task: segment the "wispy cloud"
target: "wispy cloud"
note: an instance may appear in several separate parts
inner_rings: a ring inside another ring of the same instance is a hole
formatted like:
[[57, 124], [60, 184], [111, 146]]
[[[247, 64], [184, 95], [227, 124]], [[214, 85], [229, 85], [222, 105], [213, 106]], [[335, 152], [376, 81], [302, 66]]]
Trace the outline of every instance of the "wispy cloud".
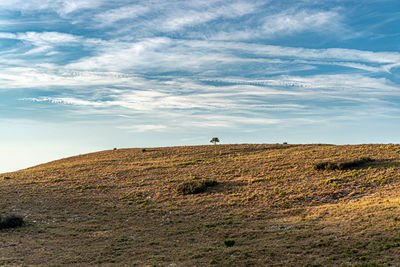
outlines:
[[24, 98], [20, 100], [26, 100], [34, 102], [49, 102], [55, 104], [75, 105], [78, 106], [88, 106], [101, 107], [105, 107], [109, 106], [107, 103], [103, 102], [90, 101], [86, 100], [69, 97], [61, 98], [63, 97], [57, 97], [53, 98], [49, 97], [42, 97], [38, 98]]
[[131, 20], [136, 18], [140, 16], [146, 15], [151, 9], [149, 6], [141, 5], [130, 5], [128, 6], [123, 6], [119, 8], [112, 9], [95, 15], [94, 20], [100, 24], [94, 26], [97, 27], [101, 27], [110, 26], [117, 22], [118, 22], [122, 20], [129, 19]]
[[143, 85], [143, 80], [138, 77], [130, 75], [124, 75], [123, 73], [103, 72], [76, 71], [60, 68], [55, 65], [49, 64], [43, 64], [32, 67], [10, 67], [6, 70], [0, 73], [0, 89], [21, 88], [32, 88], [45, 89], [51, 87], [56, 87], [58, 88], [53, 90], [58, 90], [61, 88], [80, 87], [78, 88], [94, 86], [123, 86], [138, 87]]
[[221, 29], [211, 36], [211, 39], [216, 40], [230, 40], [228, 41], [255, 39], [271, 39], [276, 37], [289, 36], [295, 34], [306, 32], [314, 32], [325, 35], [332, 34], [339, 36], [349, 35], [350, 30], [342, 22], [342, 17], [337, 10], [324, 11], [308, 9], [292, 9], [274, 14], [269, 14], [262, 18], [260, 20], [256, 25], [238, 25], [226, 30]]
[[194, 9], [188, 11], [184, 8], [180, 8], [176, 11], [169, 14], [164, 18], [163, 17], [164, 22], [159, 26], [163, 30], [170, 31], [174, 31], [179, 30], [185, 27], [192, 26], [208, 22], [215, 20], [219, 18], [235, 18], [240, 17], [253, 12], [256, 8], [258, 6], [254, 3], [242, 1], [236, 1], [232, 2], [229, 1], [225, 2], [214, 3], [213, 5], [201, 5], [201, 4]]
[[124, 126], [120, 126], [117, 128], [131, 132], [139, 133], [142, 132], [146, 132], [150, 131], [152, 132], [156, 131], [158, 132], [162, 132], [167, 130], [167, 126], [163, 125], [145, 124], [141, 124], [139, 125]]
[[262, 26], [263, 33], [267, 35], [281, 35], [292, 34], [297, 32], [310, 31], [316, 31], [328, 33], [329, 32], [336, 32], [344, 27], [341, 22], [341, 17], [338, 12], [334, 11], [299, 10], [301, 11], [297, 11], [294, 10], [290, 11], [286, 11], [270, 16], [268, 16]]
[[0, 6], [2, 9], [11, 10], [29, 11], [36, 10], [52, 10], [56, 12], [61, 15], [66, 15], [70, 13], [75, 12], [82, 9], [93, 9], [100, 6], [105, 2], [102, 0], [55, 0], [51, 1], [45, 0], [32, 0], [28, 1], [22, 0], [9, 0], [5, 1], [0, 1]]
[[[294, 70], [303, 68], [308, 69], [313, 65], [317, 66], [322, 64], [342, 66], [359, 69], [371, 72], [388, 72], [400, 63], [400, 53], [394, 52], [376, 52], [351, 49], [330, 48], [326, 49], [313, 49], [252, 44], [236, 42], [176, 40], [164, 37], [143, 39], [137, 42], [121, 42], [108, 46], [100, 47], [96, 55], [80, 59], [66, 66], [71, 69], [110, 71], [124, 71], [128, 70], [140, 72], [145, 71], [169, 71], [174, 70], [200, 72], [210, 71], [210, 66], [221, 66], [228, 64], [235, 68], [234, 64], [261, 64], [265, 66], [278, 66], [281, 73], [291, 69]], [[243, 53], [251, 53], [252, 57], [244, 57]]]

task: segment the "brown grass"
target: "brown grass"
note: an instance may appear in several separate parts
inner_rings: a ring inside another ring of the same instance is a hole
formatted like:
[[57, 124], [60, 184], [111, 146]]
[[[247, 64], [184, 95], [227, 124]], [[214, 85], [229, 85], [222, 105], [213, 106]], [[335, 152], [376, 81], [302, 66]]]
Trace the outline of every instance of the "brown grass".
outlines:
[[[17, 172], [0, 175], [0, 188], [2, 195], [0, 214], [19, 214], [27, 221], [25, 227], [0, 231], [0, 265], [101, 265], [176, 266], [269, 266], [371, 266], [400, 265], [400, 145], [364, 145], [344, 146], [322, 145], [286, 145], [220, 145], [159, 148], [145, 149], [119, 149], [83, 155], [52, 162]], [[180, 195], [176, 190], [181, 183], [196, 180], [216, 180], [218, 184], [199, 194]], [[315, 170], [314, 164], [320, 162], [348, 162], [362, 158], [375, 159], [359, 168], [325, 170]], [[225, 240], [234, 240], [234, 245], [226, 247]]]

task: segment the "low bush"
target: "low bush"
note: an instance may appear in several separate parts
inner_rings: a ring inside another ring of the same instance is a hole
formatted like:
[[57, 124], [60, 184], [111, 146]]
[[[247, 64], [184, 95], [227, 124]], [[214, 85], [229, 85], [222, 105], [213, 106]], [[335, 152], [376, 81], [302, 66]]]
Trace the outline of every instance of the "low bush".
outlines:
[[19, 227], [23, 226], [24, 222], [23, 218], [20, 216], [14, 215], [10, 215], [4, 218], [3, 219], [0, 215], [0, 229], [6, 229]]
[[367, 158], [363, 158], [349, 161], [337, 162], [325, 162], [315, 163], [314, 165], [314, 169], [319, 170], [343, 170], [357, 168], [362, 166], [366, 164], [367, 163], [374, 161], [374, 160], [368, 157]]
[[177, 189], [177, 193], [182, 195], [193, 194], [201, 193], [206, 191], [208, 187], [214, 186], [218, 184], [218, 182], [214, 180], [204, 179], [203, 180], [199, 180], [187, 181], [182, 183], [178, 185]]
[[226, 239], [224, 242], [224, 243], [226, 247], [230, 247], [234, 246], [235, 242], [235, 240], [231, 239]]
[[335, 177], [333, 178], [327, 178], [329, 179], [325, 180], [325, 184], [330, 185], [336, 186], [339, 185], [343, 184], [344, 181], [342, 179]]

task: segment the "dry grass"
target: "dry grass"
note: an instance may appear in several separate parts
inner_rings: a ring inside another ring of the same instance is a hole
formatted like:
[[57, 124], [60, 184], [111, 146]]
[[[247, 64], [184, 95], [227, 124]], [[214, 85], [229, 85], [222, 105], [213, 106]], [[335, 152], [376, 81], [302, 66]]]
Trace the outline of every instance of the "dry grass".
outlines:
[[[0, 175], [0, 189], [3, 195], [0, 210], [1, 214], [15, 213], [23, 216], [26, 223], [25, 227], [0, 231], [0, 265], [85, 265], [192, 266], [263, 266], [267, 265], [288, 266], [400, 266], [400, 145], [365, 145], [343, 146], [321, 145], [215, 145], [145, 149], [120, 149], [88, 154], [52, 162], [17, 172]], [[185, 181], [212, 180], [219, 182], [202, 193], [183, 195], [177, 193], [177, 187]], [[322, 162], [349, 162], [362, 158], [375, 159], [353, 168], [326, 170], [315, 170], [314, 164]], [[227, 246], [225, 240], [235, 241], [233, 246]]]

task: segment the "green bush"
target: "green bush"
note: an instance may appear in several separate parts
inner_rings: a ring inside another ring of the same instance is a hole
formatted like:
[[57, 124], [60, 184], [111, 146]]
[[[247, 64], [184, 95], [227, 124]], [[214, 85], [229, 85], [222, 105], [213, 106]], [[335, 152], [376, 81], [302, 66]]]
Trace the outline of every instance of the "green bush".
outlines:
[[177, 193], [182, 195], [193, 194], [201, 193], [206, 191], [208, 187], [214, 186], [218, 184], [218, 182], [214, 180], [212, 180], [206, 179], [208, 180], [202, 179], [204, 180], [199, 180], [187, 181], [182, 183], [178, 185], [177, 189]]
[[0, 229], [4, 229], [20, 227], [23, 226], [24, 222], [23, 218], [21, 216], [15, 215], [10, 215], [8, 216], [3, 219], [0, 215]]
[[374, 161], [374, 160], [368, 157], [367, 158], [363, 158], [349, 161], [337, 162], [325, 162], [315, 163], [314, 165], [314, 169], [319, 170], [343, 170], [357, 168], [362, 166], [366, 164], [367, 163]]

